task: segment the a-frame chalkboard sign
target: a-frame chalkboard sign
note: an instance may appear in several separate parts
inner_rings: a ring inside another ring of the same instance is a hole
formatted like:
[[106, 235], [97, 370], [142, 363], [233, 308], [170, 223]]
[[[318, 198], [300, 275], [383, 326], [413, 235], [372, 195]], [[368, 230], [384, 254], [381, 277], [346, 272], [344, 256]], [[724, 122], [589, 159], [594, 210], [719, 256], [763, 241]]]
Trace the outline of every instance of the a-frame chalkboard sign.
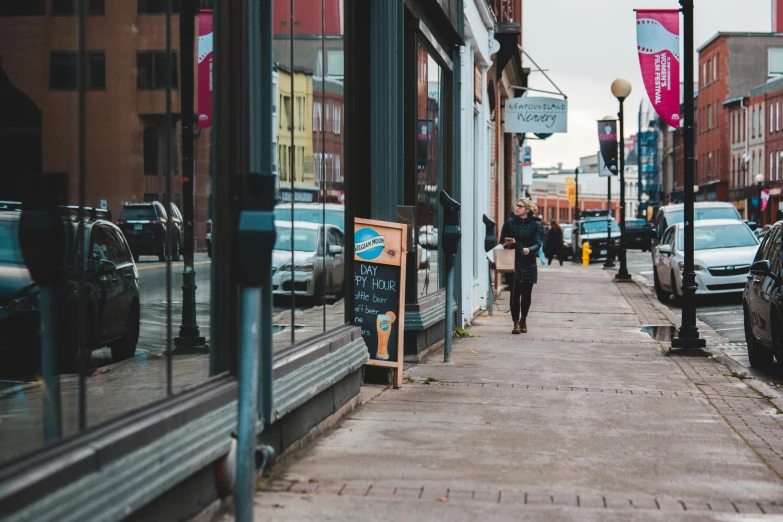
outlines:
[[394, 388], [402, 387], [405, 293], [405, 282], [407, 243], [407, 225], [403, 224], [362, 219], [356, 218], [355, 222], [354, 247], [354, 324], [360, 327], [370, 358], [368, 365], [394, 369]]

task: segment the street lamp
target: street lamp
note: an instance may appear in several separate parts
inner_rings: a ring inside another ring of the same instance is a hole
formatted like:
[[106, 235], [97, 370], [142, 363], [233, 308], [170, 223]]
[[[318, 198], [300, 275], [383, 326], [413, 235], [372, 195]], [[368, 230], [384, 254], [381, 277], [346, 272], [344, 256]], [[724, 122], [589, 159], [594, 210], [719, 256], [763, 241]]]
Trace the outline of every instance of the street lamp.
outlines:
[[757, 185], [757, 194], [758, 198], [757, 203], [757, 216], [756, 223], [758, 227], [761, 227], [763, 218], [761, 207], [761, 202], [763, 185], [765, 181], [765, 177], [763, 173], [759, 173], [754, 178]]
[[694, 184], [693, 189], [694, 194], [699, 192], [699, 186]]
[[684, 80], [683, 84], [684, 96], [684, 125], [682, 129], [684, 148], [684, 255], [682, 314], [682, 321], [677, 337], [672, 339], [671, 344], [672, 349], [700, 349], [706, 346], [705, 340], [700, 338], [696, 322], [695, 293], [696, 288], [694, 266], [694, 169], [695, 165], [694, 106], [694, 38], [693, 23], [694, 0], [680, 0], [683, 16], [684, 54]]
[[619, 252], [620, 262], [620, 267], [618, 272], [615, 277], [615, 281], [627, 281], [631, 280], [631, 276], [628, 272], [627, 267], [625, 246], [625, 193], [624, 164], [625, 159], [624, 148], [624, 100], [631, 94], [632, 88], [630, 82], [624, 79], [616, 79], [611, 86], [611, 92], [619, 100], [619, 160], [620, 182], [620, 231], [621, 231]]

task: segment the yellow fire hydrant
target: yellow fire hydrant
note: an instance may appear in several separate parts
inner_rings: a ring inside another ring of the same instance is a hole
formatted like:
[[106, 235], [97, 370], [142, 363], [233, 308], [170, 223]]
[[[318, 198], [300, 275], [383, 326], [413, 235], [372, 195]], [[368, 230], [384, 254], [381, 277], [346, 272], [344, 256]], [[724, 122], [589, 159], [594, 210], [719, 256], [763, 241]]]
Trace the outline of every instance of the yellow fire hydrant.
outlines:
[[584, 242], [582, 246], [582, 265], [585, 266], [589, 266], [589, 262], [591, 254], [592, 254], [592, 250], [589, 243], [588, 242]]

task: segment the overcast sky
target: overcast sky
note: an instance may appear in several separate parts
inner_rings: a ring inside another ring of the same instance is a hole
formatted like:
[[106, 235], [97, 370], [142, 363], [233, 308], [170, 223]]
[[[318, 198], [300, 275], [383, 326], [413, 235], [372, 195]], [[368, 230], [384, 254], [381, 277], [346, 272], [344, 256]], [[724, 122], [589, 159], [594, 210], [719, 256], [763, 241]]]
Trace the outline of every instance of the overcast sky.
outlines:
[[[598, 149], [596, 120], [607, 115], [617, 115], [618, 101], [611, 95], [610, 86], [614, 79], [624, 77], [632, 83], [633, 91], [625, 103], [626, 136], [635, 134], [638, 128], [637, 118], [640, 101], [648, 102], [641, 76], [636, 48], [635, 17], [634, 8], [680, 8], [677, 0], [523, 0], [523, 47], [569, 98], [568, 134], [556, 134], [544, 141], [531, 141], [533, 167], [550, 167], [562, 162], [565, 168], [576, 168], [580, 157], [596, 153]], [[697, 49], [719, 31], [771, 31], [771, 0], [695, 0], [694, 48]], [[546, 90], [554, 90], [541, 73], [530, 73], [529, 87]], [[531, 62], [525, 58], [524, 66], [534, 68]]]

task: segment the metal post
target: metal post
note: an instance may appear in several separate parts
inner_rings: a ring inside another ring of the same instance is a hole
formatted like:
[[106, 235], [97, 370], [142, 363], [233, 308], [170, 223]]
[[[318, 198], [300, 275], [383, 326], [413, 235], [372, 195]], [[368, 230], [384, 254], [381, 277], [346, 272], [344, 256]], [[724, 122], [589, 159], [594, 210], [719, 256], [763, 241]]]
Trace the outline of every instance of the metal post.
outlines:
[[612, 248], [611, 225], [612, 210], [611, 201], [611, 181], [612, 177], [611, 174], [607, 178], [607, 200], [608, 204], [607, 225], [607, 232], [608, 236], [607, 245], [607, 256], [603, 268], [608, 269], [614, 268], [614, 263], [612, 257]]
[[453, 297], [453, 267], [447, 266], [446, 306], [445, 328], [444, 349], [444, 362], [447, 363], [451, 362], [452, 339], [453, 323], [453, 313], [451, 305]]
[[[183, 252], [184, 260], [182, 292], [183, 290], [182, 319], [178, 337], [174, 339], [176, 347], [205, 347], [206, 339], [201, 336], [196, 316], [196, 290], [194, 262], [194, 189], [195, 179], [194, 156], [194, 53], [196, 0], [183, 0], [181, 4], [180, 21], [180, 81], [182, 141], [182, 196], [184, 224], [184, 247]], [[171, 248], [170, 243], [167, 248]]]
[[685, 246], [683, 282], [682, 321], [678, 336], [671, 341], [672, 348], [702, 348], [706, 346], [705, 340], [700, 338], [696, 324], [694, 254], [694, 229], [693, 224], [694, 206], [694, 96], [693, 75], [694, 71], [693, 14], [694, 7], [693, 0], [679, 0], [682, 7], [684, 26], [684, 115], [685, 125], [683, 129], [685, 162], [684, 183], [684, 208]]
[[260, 322], [262, 310], [262, 291], [260, 287], [244, 287], [241, 291], [241, 332], [239, 362], [239, 385], [237, 443], [237, 475], [235, 492], [236, 502], [236, 510], [235, 515], [238, 522], [253, 522], [253, 497], [255, 493], [255, 484], [256, 464], [255, 460], [256, 448], [257, 406], [257, 388], [259, 373], [259, 348], [262, 339]]
[[626, 230], [625, 215], [625, 187], [624, 168], [625, 164], [624, 143], [624, 112], [623, 108], [624, 102], [624, 98], [619, 98], [620, 105], [619, 110], [619, 152], [620, 186], [620, 232], [621, 230], [619, 253], [620, 266], [619, 271], [615, 278], [616, 281], [627, 281], [631, 279], [627, 266], [625, 244], [625, 234]]
[[575, 172], [575, 211], [574, 220], [578, 220], [580, 216], [579, 201], [579, 186], [578, 179], [579, 171], [581, 167], [578, 167]]
[[40, 321], [41, 361], [41, 372], [45, 387], [45, 393], [43, 398], [44, 442], [49, 443], [59, 440], [62, 436], [62, 424], [60, 390], [60, 383], [57, 370], [58, 351], [56, 347], [57, 340], [56, 331], [57, 320], [56, 305], [56, 293], [52, 285], [42, 285], [40, 289]]
[[757, 228], [762, 228], [763, 213], [761, 209], [761, 204], [763, 185], [762, 183], [757, 183], [757, 190], [758, 188], [757, 195], [758, 199], [757, 200], [757, 215], [756, 224]]
[[516, 178], [516, 193], [515, 198], [522, 197], [523, 193], [521, 188], [520, 165], [520, 156], [521, 148], [519, 144], [519, 140], [516, 138], [515, 156], [516, 170], [515, 168]]
[[489, 275], [489, 295], [488, 312], [491, 317], [493, 315], [494, 293], [494, 287], [492, 275], [492, 269], [488, 267]]

